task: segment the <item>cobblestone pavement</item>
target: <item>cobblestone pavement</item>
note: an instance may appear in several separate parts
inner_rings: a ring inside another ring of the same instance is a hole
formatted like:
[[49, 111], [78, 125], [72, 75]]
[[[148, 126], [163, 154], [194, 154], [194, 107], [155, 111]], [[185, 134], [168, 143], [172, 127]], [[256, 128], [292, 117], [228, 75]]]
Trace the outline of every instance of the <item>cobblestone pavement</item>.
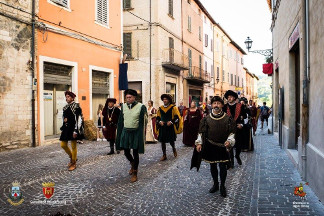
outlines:
[[[42, 147], [23, 149], [0, 153], [0, 186], [2, 191], [0, 195], [0, 215], [52, 215], [58, 212], [75, 215], [245, 215], [324, 215], [324, 208], [322, 204], [308, 186], [304, 184], [304, 191], [308, 194], [304, 200], [294, 195], [294, 187], [303, 182], [284, 150], [280, 149], [276, 140], [273, 136], [267, 134], [267, 127], [263, 131], [259, 130], [255, 139], [255, 152], [242, 152], [243, 166], [236, 165], [234, 169], [229, 171], [226, 184], [228, 192], [228, 198], [222, 198], [219, 193], [211, 194], [207, 192], [212, 185], [212, 180], [209, 170], [209, 165], [204, 163], [199, 171], [189, 170], [192, 148], [184, 147], [181, 142], [181, 135], [176, 144], [178, 151], [178, 158], [173, 157], [171, 147], [167, 147], [168, 160], [160, 163], [161, 152], [159, 143], [146, 145], [146, 151], [144, 155], [140, 155], [139, 180], [132, 184], [128, 175], [129, 165], [123, 154], [107, 156], [108, 148], [108, 143], [100, 142], [88, 142], [78, 146], [78, 168], [72, 172], [67, 171], [68, 158], [58, 144]], [[11, 187], [11, 183], [15, 180], [20, 181], [24, 202], [18, 206], [11, 206], [7, 200]], [[42, 191], [42, 182], [55, 182], [55, 188], [54, 195], [49, 199], [52, 203], [41, 204], [37, 202], [46, 200]], [[57, 200], [64, 203], [53, 203]], [[300, 206], [301, 202], [307, 206]]]

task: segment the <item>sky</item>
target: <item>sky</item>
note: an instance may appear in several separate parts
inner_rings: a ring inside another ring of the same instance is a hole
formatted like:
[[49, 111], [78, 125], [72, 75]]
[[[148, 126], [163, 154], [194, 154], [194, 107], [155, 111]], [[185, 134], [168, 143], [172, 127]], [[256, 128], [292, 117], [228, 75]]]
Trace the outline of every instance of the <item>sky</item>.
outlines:
[[265, 57], [259, 54], [248, 53], [244, 42], [248, 36], [253, 40], [252, 49], [250, 50], [271, 49], [272, 45], [272, 34], [270, 30], [271, 22], [271, 14], [266, 0], [200, 0], [204, 6], [214, 19], [240, 47], [244, 49], [247, 54], [244, 58], [244, 66], [248, 68], [249, 71], [259, 76], [262, 75], [262, 64], [265, 63]]

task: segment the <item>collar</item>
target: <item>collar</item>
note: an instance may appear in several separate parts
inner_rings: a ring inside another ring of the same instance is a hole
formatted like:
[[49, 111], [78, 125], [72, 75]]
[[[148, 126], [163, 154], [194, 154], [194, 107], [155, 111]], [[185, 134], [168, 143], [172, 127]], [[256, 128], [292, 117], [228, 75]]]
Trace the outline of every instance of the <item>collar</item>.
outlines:
[[236, 104], [235, 100], [233, 103], [230, 103], [228, 102], [229, 105], [232, 106]]
[[171, 105], [169, 104], [167, 105], [163, 105], [164, 108], [166, 108]]
[[222, 110], [219, 114], [215, 114], [212, 112], [210, 113], [210, 117], [215, 120], [219, 120], [223, 118], [225, 115], [225, 114]]

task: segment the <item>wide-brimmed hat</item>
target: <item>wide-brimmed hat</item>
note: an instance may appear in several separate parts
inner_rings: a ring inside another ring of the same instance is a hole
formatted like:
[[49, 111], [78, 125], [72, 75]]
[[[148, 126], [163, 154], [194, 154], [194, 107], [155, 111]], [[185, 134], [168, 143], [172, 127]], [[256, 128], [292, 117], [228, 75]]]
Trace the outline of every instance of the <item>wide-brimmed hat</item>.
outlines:
[[129, 89], [125, 90], [124, 94], [125, 96], [128, 95], [132, 95], [136, 97], [137, 95], [137, 91], [132, 89]]
[[227, 100], [229, 95], [230, 96], [236, 97], [234, 98], [237, 99], [238, 98], [238, 94], [235, 92], [231, 90], [228, 90], [225, 94], [224, 96]]
[[224, 106], [224, 102], [222, 98], [218, 96], [214, 96], [211, 100], [211, 104], [216, 101], [218, 101], [222, 103]]
[[65, 96], [68, 95], [74, 99], [76, 96], [73, 92], [69, 91], [65, 91], [64, 95], [65, 93]]
[[162, 102], [164, 98], [167, 98], [171, 104], [173, 100], [171, 95], [169, 94], [162, 94], [161, 97]]
[[115, 105], [117, 100], [114, 98], [107, 98], [107, 103], [112, 102], [113, 102]]

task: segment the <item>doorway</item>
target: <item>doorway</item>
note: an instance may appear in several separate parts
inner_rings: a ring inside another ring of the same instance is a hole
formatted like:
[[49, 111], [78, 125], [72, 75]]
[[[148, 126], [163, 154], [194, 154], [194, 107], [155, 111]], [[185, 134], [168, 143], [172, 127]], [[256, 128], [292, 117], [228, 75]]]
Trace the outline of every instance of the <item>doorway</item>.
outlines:
[[295, 134], [294, 139], [295, 145], [295, 149], [298, 150], [298, 138], [300, 135], [300, 104], [301, 106], [300, 95], [301, 86], [300, 83], [300, 57], [299, 42], [297, 42], [293, 48], [292, 51], [294, 63], [294, 74], [293, 74], [295, 78], [294, 87], [295, 95], [295, 105], [294, 103], [295, 109], [295, 117], [294, 115], [295, 121]]
[[99, 105], [102, 104], [104, 107], [107, 98], [110, 97], [109, 91], [110, 89], [110, 84], [109, 79], [110, 74], [106, 72], [96, 70], [92, 70], [92, 111], [91, 115], [96, 124], [98, 121], [98, 117], [97, 113]]

